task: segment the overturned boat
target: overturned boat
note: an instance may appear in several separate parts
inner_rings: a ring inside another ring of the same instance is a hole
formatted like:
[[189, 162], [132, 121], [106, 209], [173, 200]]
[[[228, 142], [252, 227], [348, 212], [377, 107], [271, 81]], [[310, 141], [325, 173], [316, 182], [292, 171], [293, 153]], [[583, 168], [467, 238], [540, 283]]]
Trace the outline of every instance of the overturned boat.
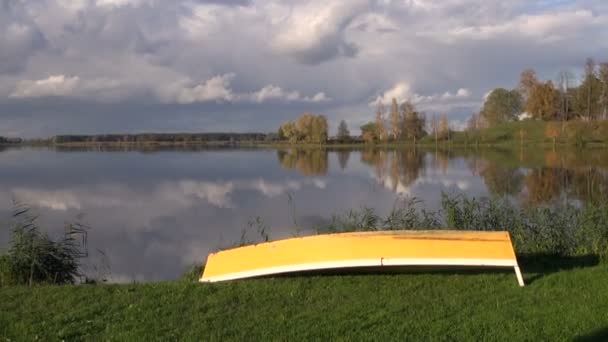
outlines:
[[231, 249], [209, 254], [200, 282], [214, 282], [270, 275], [299, 272], [377, 267], [414, 266], [446, 266], [513, 268], [520, 286], [525, 286], [509, 234], [505, 231], [455, 231], [443, 230], [421, 231], [401, 230], [397, 231], [379, 231], [329, 234], [292, 238]]

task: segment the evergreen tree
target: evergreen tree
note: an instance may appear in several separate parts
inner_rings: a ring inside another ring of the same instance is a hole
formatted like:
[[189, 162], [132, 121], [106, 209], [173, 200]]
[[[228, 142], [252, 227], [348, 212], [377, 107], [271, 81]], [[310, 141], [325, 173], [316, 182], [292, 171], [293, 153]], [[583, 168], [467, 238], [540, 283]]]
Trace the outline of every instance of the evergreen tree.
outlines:
[[346, 122], [343, 120], [342, 119], [338, 127], [337, 138], [341, 141], [345, 141], [350, 139], [350, 133], [347, 126]]

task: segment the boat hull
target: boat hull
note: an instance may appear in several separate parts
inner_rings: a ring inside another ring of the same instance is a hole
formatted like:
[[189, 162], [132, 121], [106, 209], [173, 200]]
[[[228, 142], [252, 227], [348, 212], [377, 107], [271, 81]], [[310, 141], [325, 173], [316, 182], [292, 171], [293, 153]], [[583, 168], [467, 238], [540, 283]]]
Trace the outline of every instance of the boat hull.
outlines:
[[478, 267], [514, 267], [519, 282], [523, 287], [523, 282], [509, 234], [503, 231], [493, 232], [467, 231], [402, 231], [384, 231], [329, 234], [294, 238], [241, 247], [210, 254], [200, 281], [205, 282], [213, 282], [287, 273], [321, 270], [400, 266], [455, 266]]

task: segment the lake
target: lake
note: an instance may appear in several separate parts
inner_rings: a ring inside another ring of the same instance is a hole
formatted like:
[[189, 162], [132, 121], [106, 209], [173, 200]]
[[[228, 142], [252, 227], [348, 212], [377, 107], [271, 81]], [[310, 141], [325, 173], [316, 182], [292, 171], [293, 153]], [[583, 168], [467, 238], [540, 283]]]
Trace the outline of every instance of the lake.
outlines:
[[505, 196], [522, 205], [544, 205], [553, 201], [569, 201], [575, 203], [604, 200], [608, 192], [608, 150], [472, 149], [460, 150], [312, 149], [165, 148], [141, 150], [122, 148], [11, 148], [0, 150], [0, 220], [5, 228], [0, 231], [0, 249], [7, 246], [9, 236], [7, 227], [14, 200], [27, 204], [40, 216], [39, 223], [53, 235], [61, 234], [65, 222], [77, 218], [91, 227], [88, 236], [89, 259], [85, 271], [92, 276], [109, 276], [112, 282], [153, 281], [179, 278], [192, 264], [203, 262], [209, 253], [245, 240], [256, 241], [259, 235], [249, 223], [259, 218], [273, 239], [313, 233], [313, 228], [327, 224], [333, 215], [365, 206], [376, 208], [379, 213], [387, 213], [400, 198], [412, 196], [422, 200], [426, 208], [437, 210], [442, 192], [476, 196]]

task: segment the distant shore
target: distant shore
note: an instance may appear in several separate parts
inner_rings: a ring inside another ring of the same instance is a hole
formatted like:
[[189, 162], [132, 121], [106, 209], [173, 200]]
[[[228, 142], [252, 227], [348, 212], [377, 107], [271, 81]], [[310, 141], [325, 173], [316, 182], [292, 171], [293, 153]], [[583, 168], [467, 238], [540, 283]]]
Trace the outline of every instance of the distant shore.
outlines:
[[485, 129], [452, 132], [448, 139], [436, 140], [434, 136], [428, 135], [417, 141], [392, 140], [367, 142], [357, 135], [348, 139], [339, 140], [333, 137], [322, 143], [297, 142], [293, 143], [279, 139], [275, 133], [153, 133], [131, 134], [80, 135], [60, 135], [47, 139], [0, 138], [0, 146], [16, 146], [103, 147], [189, 147], [193, 146], [210, 147], [253, 147], [276, 148], [375, 148], [434, 147], [444, 148], [457, 147], [484, 147], [579, 146], [608, 147], [608, 121], [584, 122], [580, 121], [550, 122], [529, 120], [518, 122], [512, 122]]

